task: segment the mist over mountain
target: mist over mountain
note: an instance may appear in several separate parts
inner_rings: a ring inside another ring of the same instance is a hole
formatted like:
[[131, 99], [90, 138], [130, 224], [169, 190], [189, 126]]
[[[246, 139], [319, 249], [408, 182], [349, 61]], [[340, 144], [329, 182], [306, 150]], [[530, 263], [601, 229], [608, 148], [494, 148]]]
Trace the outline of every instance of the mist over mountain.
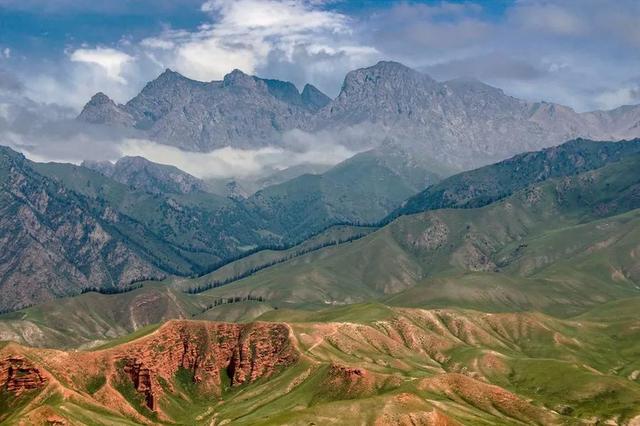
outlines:
[[355, 70], [347, 74], [339, 94], [333, 101], [311, 86], [306, 86], [301, 94], [291, 83], [249, 76], [236, 69], [221, 81], [201, 82], [191, 80], [169, 70], [147, 85], [139, 94], [124, 105], [117, 105], [99, 93], [87, 104], [78, 118], [83, 121], [137, 129], [152, 140], [193, 151], [206, 152], [225, 146], [248, 149], [282, 145], [287, 131], [300, 130], [312, 135], [327, 133], [334, 143], [358, 150], [374, 148], [390, 141], [398, 148], [414, 156], [426, 158], [451, 170], [465, 170], [498, 161], [520, 152], [541, 149], [578, 137], [605, 140], [616, 140], [640, 136], [640, 106], [628, 106], [609, 111], [577, 113], [569, 107], [545, 102], [529, 102], [506, 95], [503, 91], [473, 79], [459, 79], [441, 82], [396, 62], [382, 61], [371, 67]]
[[146, 192], [158, 194], [165, 193], [177, 193], [186, 194], [204, 190], [206, 185], [203, 181], [173, 166], [154, 163], [142, 157], [122, 157], [116, 163], [89, 161], [83, 161], [82, 166], [99, 172], [121, 183]]

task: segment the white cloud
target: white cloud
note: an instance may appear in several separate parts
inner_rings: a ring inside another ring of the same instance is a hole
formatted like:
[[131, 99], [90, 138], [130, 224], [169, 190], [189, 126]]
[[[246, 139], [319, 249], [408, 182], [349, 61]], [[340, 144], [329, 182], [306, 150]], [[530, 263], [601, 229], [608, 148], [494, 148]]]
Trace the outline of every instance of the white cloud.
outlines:
[[640, 83], [636, 82], [624, 87], [608, 90], [610, 91], [605, 91], [597, 96], [597, 101], [607, 109], [612, 109], [622, 105], [628, 105], [638, 103], [640, 100]]
[[253, 150], [239, 149], [228, 147], [215, 150], [207, 153], [187, 152], [171, 146], [159, 144], [148, 140], [127, 138], [120, 143], [118, 148], [121, 156], [142, 156], [154, 162], [173, 165], [195, 176], [202, 178], [243, 178], [260, 176], [267, 171], [275, 169], [282, 169], [301, 164], [334, 165], [352, 156], [356, 153], [340, 145], [321, 145], [309, 146], [302, 150], [292, 150], [280, 147], [266, 147]]
[[2, 55], [5, 59], [9, 59], [11, 56], [11, 49], [7, 47], [2, 50]]
[[[20, 69], [29, 96], [41, 102], [56, 102], [80, 109], [94, 92], [103, 91], [119, 102], [125, 102], [168, 66], [193, 79], [208, 81], [220, 79], [234, 68], [264, 77], [293, 81], [299, 88], [309, 81], [330, 96], [337, 95], [346, 72], [359, 67], [371, 65], [381, 59], [397, 60], [417, 69], [433, 70], [441, 80], [469, 74], [497, 86], [514, 96], [565, 103], [579, 110], [611, 107], [617, 100], [638, 102], [635, 89], [627, 90], [626, 82], [638, 77], [640, 38], [640, 1], [634, 0], [520, 0], [506, 4], [504, 14], [496, 14], [481, 1], [457, 2], [384, 2], [392, 5], [367, 8], [361, 14], [350, 16], [333, 8], [334, 0], [203, 0], [199, 5], [206, 23], [188, 30], [167, 28], [140, 40], [124, 35], [111, 47], [82, 46], [65, 57], [65, 61], [32, 70]], [[0, 59], [7, 55], [0, 49]]]
[[156, 49], [169, 50], [174, 48], [175, 44], [170, 40], [166, 40], [154, 37], [150, 37], [143, 39], [140, 43], [141, 46], [147, 48]]
[[[343, 61], [347, 56], [349, 63], [368, 64], [379, 55], [375, 48], [360, 44], [352, 38], [351, 19], [345, 15], [319, 8], [315, 3], [299, 0], [213, 0], [202, 4], [202, 10], [211, 15], [212, 22], [201, 26], [194, 32], [168, 30], [153, 38], [144, 40], [141, 46], [156, 51], [154, 57], [169, 67], [191, 78], [208, 81], [221, 78], [232, 69], [237, 68], [249, 73], [268, 73], [275, 54], [279, 63], [287, 62], [293, 67], [299, 66], [295, 62], [304, 57], [307, 61], [308, 69], [315, 68], [312, 75], [311, 70], [299, 79], [315, 76], [322, 81], [324, 71], [322, 66], [314, 66], [319, 62], [327, 65], [327, 57], [340, 57]], [[299, 85], [308, 81], [294, 81]], [[325, 70], [335, 74], [335, 69]]]
[[354, 155], [356, 151], [345, 148], [344, 144], [353, 145], [354, 138], [363, 138], [360, 134], [347, 133], [340, 135], [327, 133], [311, 134], [296, 130], [285, 133], [279, 145], [252, 150], [227, 147], [207, 153], [187, 152], [174, 147], [139, 138], [135, 132], [93, 125], [74, 120], [74, 110], [57, 105], [35, 102], [19, 92], [0, 92], [0, 145], [9, 146], [21, 152], [34, 161], [55, 161], [79, 164], [84, 160], [103, 160], [114, 161], [124, 156], [141, 156], [158, 163], [173, 165], [201, 178], [247, 178], [261, 176], [271, 171], [301, 164], [334, 165]]
[[78, 62], [90, 64], [101, 68], [105, 73], [108, 78], [122, 84], [128, 83], [122, 75], [123, 68], [126, 64], [134, 60], [133, 57], [121, 51], [110, 48], [96, 47], [98, 48], [90, 49], [83, 48], [73, 51], [69, 58], [73, 62]]

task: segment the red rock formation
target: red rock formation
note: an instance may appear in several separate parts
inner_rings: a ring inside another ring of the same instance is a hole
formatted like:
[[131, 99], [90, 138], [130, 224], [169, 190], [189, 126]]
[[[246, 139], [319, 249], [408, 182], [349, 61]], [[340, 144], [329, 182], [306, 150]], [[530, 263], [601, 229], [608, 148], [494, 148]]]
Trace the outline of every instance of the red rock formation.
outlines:
[[267, 377], [273, 374], [278, 367], [293, 364], [298, 358], [298, 354], [289, 340], [289, 327], [283, 324], [268, 323], [240, 324], [201, 322], [171, 321], [149, 337], [134, 342], [121, 348], [115, 359], [124, 360], [124, 372], [128, 375], [137, 391], [144, 395], [147, 406], [152, 410], [156, 409], [158, 395], [163, 392], [158, 380], [161, 376], [169, 385], [180, 368], [188, 370], [194, 382], [200, 384], [203, 390], [220, 396], [222, 383], [221, 374], [226, 374], [232, 386], [250, 382], [262, 377]]
[[19, 356], [11, 356], [0, 361], [0, 388], [16, 395], [19, 395], [27, 391], [40, 388], [46, 384], [47, 380], [35, 366], [31, 362], [24, 358]]
[[324, 384], [328, 392], [333, 392], [348, 397], [355, 397], [365, 395], [371, 393], [375, 388], [376, 384], [374, 375], [367, 370], [336, 364], [331, 364], [328, 371]]
[[144, 395], [146, 406], [153, 411], [155, 408], [155, 402], [151, 382], [150, 373], [149, 369], [144, 367], [141, 363], [133, 359], [125, 359], [124, 367], [124, 371], [129, 377], [133, 383], [135, 390]]

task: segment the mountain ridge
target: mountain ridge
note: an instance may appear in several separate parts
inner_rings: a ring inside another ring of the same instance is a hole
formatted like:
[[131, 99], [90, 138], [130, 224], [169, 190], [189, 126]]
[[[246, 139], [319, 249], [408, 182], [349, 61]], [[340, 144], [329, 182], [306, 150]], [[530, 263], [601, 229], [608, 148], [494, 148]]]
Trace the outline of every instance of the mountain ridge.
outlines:
[[301, 94], [292, 83], [250, 76], [239, 70], [232, 71], [220, 81], [198, 82], [167, 70], [122, 107], [106, 101], [89, 103], [77, 119], [92, 122], [137, 128], [152, 140], [192, 151], [205, 152], [225, 146], [247, 149], [282, 145], [284, 134], [295, 129], [310, 133], [328, 132], [337, 143], [356, 149], [379, 147], [387, 141], [416, 157], [428, 158], [455, 171], [462, 171], [499, 161], [521, 152], [541, 149], [578, 137], [603, 140], [616, 140], [640, 136], [640, 106], [621, 107], [614, 110], [579, 113], [568, 107], [546, 102], [530, 102], [507, 95], [501, 90], [475, 80], [461, 79], [439, 82], [424, 74], [396, 62], [382, 61], [372, 66], [351, 71], [345, 77], [341, 92], [332, 100], [307, 84]]

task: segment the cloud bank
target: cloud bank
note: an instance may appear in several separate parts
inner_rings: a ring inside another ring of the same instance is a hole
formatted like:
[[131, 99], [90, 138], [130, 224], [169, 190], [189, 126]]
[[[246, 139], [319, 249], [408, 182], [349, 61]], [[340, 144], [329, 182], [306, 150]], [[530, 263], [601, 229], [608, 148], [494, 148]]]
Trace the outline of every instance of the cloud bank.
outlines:
[[[250, 150], [236, 149], [228, 147], [205, 153], [186, 152], [174, 147], [136, 137], [135, 131], [121, 130], [83, 123], [75, 120], [75, 111], [67, 107], [33, 101], [25, 95], [23, 87], [12, 74], [0, 69], [0, 145], [8, 146], [21, 152], [34, 161], [58, 161], [78, 164], [85, 160], [103, 160], [114, 161], [124, 156], [141, 156], [158, 163], [173, 165], [195, 176], [202, 178], [249, 178], [262, 176], [268, 172], [302, 164], [334, 165], [354, 155], [356, 151], [351, 150], [336, 142], [341, 138], [327, 132], [316, 135], [296, 130], [285, 133], [279, 146]], [[341, 137], [353, 140], [354, 135], [346, 134]]]
[[119, 146], [119, 150], [122, 155], [135, 156], [142, 156], [154, 162], [173, 165], [197, 177], [204, 178], [252, 178], [259, 177], [273, 170], [280, 170], [301, 164], [334, 165], [354, 155], [354, 152], [340, 145], [318, 145], [302, 149], [292, 150], [280, 147], [269, 147], [253, 150], [237, 149], [229, 147], [218, 149], [208, 153], [186, 152], [170, 146], [158, 144], [147, 140], [133, 139], [125, 139]]

